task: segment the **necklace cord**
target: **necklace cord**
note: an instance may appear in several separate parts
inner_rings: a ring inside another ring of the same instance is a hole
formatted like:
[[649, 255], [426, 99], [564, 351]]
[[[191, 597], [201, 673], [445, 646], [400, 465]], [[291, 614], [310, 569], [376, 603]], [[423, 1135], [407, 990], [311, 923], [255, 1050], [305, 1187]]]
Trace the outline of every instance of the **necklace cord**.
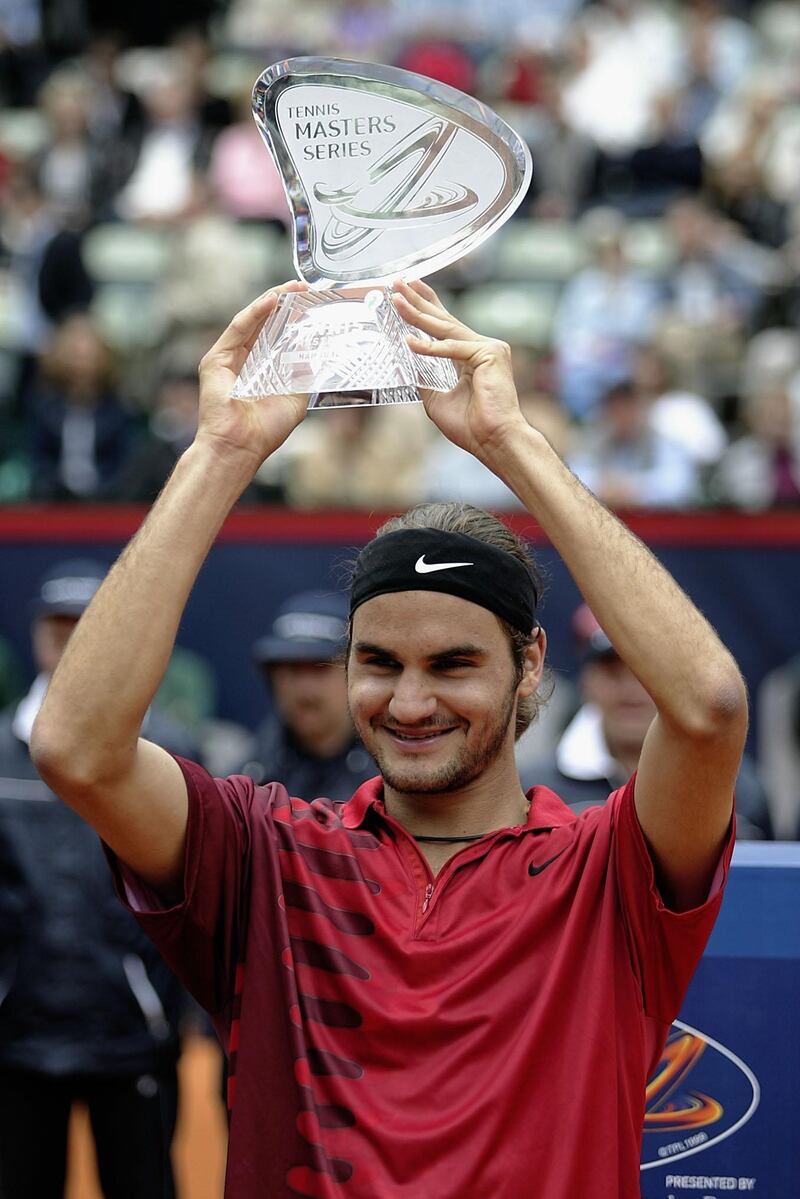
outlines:
[[444, 843], [452, 843], [471, 842], [476, 841], [488, 835], [488, 832], [479, 834], [460, 836], [434, 836], [410, 834], [415, 841], [421, 842]]

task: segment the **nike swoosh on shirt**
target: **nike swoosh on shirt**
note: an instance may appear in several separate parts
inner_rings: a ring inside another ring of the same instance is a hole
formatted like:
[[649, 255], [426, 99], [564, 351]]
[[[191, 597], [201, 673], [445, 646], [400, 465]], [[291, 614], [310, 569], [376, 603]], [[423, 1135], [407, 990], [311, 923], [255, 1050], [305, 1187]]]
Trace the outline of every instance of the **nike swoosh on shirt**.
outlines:
[[543, 871], [553, 862], [566, 851], [562, 850], [538, 866], [530, 862], [528, 869], [531, 876], [535, 876], [539, 874]]
[[422, 555], [417, 561], [414, 568], [417, 573], [425, 574], [443, 570], [474, 565], [474, 562], [451, 562], [439, 564], [431, 564], [425, 562], [425, 555]]

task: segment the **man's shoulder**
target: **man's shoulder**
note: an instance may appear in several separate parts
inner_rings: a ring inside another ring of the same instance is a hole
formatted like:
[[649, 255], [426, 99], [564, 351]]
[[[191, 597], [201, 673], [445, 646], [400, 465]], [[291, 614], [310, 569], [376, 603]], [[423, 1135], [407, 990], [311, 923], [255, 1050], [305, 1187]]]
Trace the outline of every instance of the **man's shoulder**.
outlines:
[[219, 798], [228, 806], [236, 809], [247, 824], [264, 817], [289, 825], [307, 822], [323, 827], [336, 827], [341, 824], [345, 803], [328, 797], [302, 796], [293, 795], [281, 779], [265, 779], [260, 782], [247, 773], [232, 773], [223, 778], [212, 777], [205, 767], [192, 760], [178, 759], [191, 792], [203, 800]]

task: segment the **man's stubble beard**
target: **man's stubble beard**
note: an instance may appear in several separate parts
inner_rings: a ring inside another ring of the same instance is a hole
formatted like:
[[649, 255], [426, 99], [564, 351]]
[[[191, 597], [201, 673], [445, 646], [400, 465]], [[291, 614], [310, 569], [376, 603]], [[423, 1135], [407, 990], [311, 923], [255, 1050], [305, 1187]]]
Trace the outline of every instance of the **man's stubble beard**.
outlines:
[[377, 738], [362, 736], [362, 740], [379, 767], [384, 782], [395, 791], [402, 794], [442, 794], [460, 790], [479, 777], [497, 758], [505, 743], [509, 726], [515, 714], [516, 684], [509, 692], [498, 719], [486, 728], [481, 742], [470, 749], [466, 747], [435, 772], [414, 777], [414, 767], [409, 767], [411, 774], [402, 774], [385, 760], [389, 757], [377, 745]]

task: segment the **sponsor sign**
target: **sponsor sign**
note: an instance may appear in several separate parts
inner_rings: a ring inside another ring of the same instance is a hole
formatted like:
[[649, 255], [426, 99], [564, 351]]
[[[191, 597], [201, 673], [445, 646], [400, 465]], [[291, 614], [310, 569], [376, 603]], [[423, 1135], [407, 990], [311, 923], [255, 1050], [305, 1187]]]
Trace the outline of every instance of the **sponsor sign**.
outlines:
[[800, 844], [739, 844], [736, 848], [729, 884], [719, 920], [686, 998], [680, 1018], [673, 1025], [660, 1062], [648, 1085], [641, 1162], [641, 1199], [678, 1199], [683, 1195], [706, 1199], [722, 1199], [733, 1192], [748, 1193], [767, 1199], [793, 1199], [800, 1194], [800, 1139], [797, 1134], [798, 1080], [800, 1076], [800, 858]]

